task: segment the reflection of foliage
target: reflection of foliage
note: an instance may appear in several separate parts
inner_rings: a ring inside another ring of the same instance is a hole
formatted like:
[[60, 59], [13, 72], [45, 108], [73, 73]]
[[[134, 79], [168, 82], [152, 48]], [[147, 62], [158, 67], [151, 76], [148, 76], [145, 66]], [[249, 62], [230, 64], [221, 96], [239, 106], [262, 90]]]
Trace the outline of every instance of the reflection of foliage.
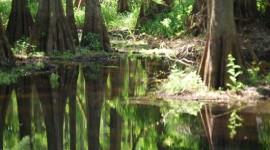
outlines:
[[132, 143], [125, 141], [121, 144], [121, 148], [126, 149], [132, 149], [133, 145], [137, 149], [157, 149], [156, 145], [157, 141], [156, 125], [157, 122], [161, 119], [159, 107], [158, 106], [146, 105], [134, 105], [128, 104], [130, 105], [122, 104], [113, 104], [113, 102], [109, 105], [114, 105], [114, 107], [116, 106], [117, 111], [119, 114], [123, 119], [123, 127], [122, 136], [125, 140], [132, 136]]
[[6, 72], [0, 71], [0, 75], [1, 81], [0, 79], [0, 84], [3, 84], [7, 85], [11, 83], [15, 83], [16, 82], [18, 77], [19, 77], [19, 73], [13, 71], [9, 72]]
[[6, 70], [0, 70], [0, 85], [2, 84], [7, 85], [13, 83], [15, 83], [20, 76], [26, 76], [31, 74], [37, 71], [39, 71], [44, 68], [44, 64], [42, 63], [36, 63], [34, 64], [26, 64], [20, 65], [8, 71]]
[[105, 70], [103, 70], [103, 66], [102, 65], [97, 63], [93, 63], [91, 66], [87, 66], [84, 68], [83, 69], [84, 75], [86, 79], [92, 79], [90, 80], [97, 79], [103, 78], [103, 72], [101, 72]]
[[28, 136], [24, 136], [26, 137], [23, 137], [21, 141], [15, 145], [12, 149], [15, 150], [27, 150], [31, 149], [30, 146], [30, 137]]
[[53, 89], [57, 88], [59, 85], [58, 81], [59, 75], [54, 73], [53, 72], [50, 76], [50, 82]]
[[166, 105], [162, 106], [163, 114], [163, 120], [166, 130], [162, 137], [163, 141], [163, 144], [171, 149], [186, 149], [184, 148], [193, 149], [199, 149], [199, 136], [194, 135], [193, 131], [197, 132], [199, 132], [195, 130], [203, 130], [203, 128], [198, 128], [198, 125], [200, 125], [199, 120], [201, 120], [197, 117], [196, 117], [199, 111], [200, 111], [203, 104], [198, 102], [190, 101], [185, 102], [181, 101], [182, 102], [176, 101], [171, 101]]
[[15, 90], [12, 92], [11, 99], [11, 100], [8, 107], [6, 117], [6, 124], [5, 129], [6, 127], [4, 134], [4, 139], [8, 139], [9, 140], [4, 140], [4, 149], [9, 149], [14, 146], [14, 143], [18, 143], [19, 142], [18, 135], [20, 129], [19, 128], [18, 111], [18, 107], [16, 95]]
[[148, 77], [146, 72], [143, 68], [141, 62], [142, 61], [137, 60], [136, 62], [135, 60], [136, 70], [135, 72], [130, 72], [130, 77], [133, 78], [134, 78], [134, 83], [130, 83], [133, 84], [134, 84], [135, 89], [134, 90], [134, 95], [136, 96], [140, 96], [145, 95], [145, 94], [147, 87], [147, 77]]
[[172, 100], [165, 104], [168, 104], [167, 106], [165, 105], [165, 111], [163, 111], [167, 113], [163, 114], [163, 120], [165, 124], [167, 119], [168, 121], [172, 116], [172, 118], [177, 117], [182, 113], [187, 113], [192, 115], [197, 116], [197, 113], [200, 112], [201, 108], [203, 105], [203, 103], [192, 101], [176, 101]]
[[230, 129], [230, 137], [233, 138], [234, 138], [234, 137], [236, 134], [236, 128], [242, 126], [243, 120], [237, 113], [237, 110], [233, 110], [233, 111], [230, 115], [228, 128]]
[[270, 130], [270, 118], [267, 116], [262, 116], [262, 118], [258, 119], [257, 118], [257, 123], [259, 124], [258, 128], [259, 126], [259, 142], [262, 144], [263, 148], [264, 149], [265, 149], [269, 150], [270, 148], [270, 134], [269, 136]]

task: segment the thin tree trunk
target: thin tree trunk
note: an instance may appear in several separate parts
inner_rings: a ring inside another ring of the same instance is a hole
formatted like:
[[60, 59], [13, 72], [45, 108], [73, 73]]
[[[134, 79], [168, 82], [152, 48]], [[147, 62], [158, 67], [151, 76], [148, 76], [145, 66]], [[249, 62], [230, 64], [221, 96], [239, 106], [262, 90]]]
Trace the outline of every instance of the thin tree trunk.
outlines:
[[85, 6], [85, 0], [75, 0], [74, 6], [78, 8], [83, 7], [81, 6]]
[[117, 11], [118, 13], [122, 13], [129, 12], [128, 0], [118, 0], [117, 3], [118, 4], [117, 7]]
[[77, 29], [75, 22], [73, 2], [73, 0], [66, 0], [66, 16], [68, 24], [73, 36], [74, 42], [75, 40], [75, 45], [78, 45], [79, 43], [79, 41]]

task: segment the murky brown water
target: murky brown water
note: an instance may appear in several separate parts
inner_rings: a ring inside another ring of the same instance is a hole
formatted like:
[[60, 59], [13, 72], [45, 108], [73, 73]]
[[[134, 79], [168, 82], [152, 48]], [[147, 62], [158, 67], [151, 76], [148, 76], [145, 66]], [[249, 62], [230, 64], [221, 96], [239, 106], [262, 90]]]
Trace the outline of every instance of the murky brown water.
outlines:
[[109, 61], [96, 63], [73, 63], [56, 65], [49, 71], [33, 75], [29, 77], [21, 77], [16, 84], [0, 86], [0, 149], [20, 149], [24, 147], [38, 150], [45, 149], [86, 149], [95, 150], [99, 149], [126, 150], [186, 149], [252, 149], [270, 149], [270, 103], [260, 103], [255, 106], [248, 106], [239, 105], [229, 107], [223, 104], [209, 104], [195, 101], [162, 100], [156, 99], [146, 93], [155, 89], [154, 78], [165, 78], [170, 66], [169, 62], [162, 60], [158, 61], [148, 58], [121, 58]]

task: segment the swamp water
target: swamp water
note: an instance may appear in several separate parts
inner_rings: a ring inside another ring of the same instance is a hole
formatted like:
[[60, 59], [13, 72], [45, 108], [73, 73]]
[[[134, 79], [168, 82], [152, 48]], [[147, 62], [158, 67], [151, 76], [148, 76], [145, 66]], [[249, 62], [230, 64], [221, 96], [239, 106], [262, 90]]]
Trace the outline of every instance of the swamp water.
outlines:
[[77, 149], [82, 150], [86, 149], [95, 150], [102, 149], [121, 150], [139, 150], [204, 149], [252, 149], [270, 149], [270, 103], [259, 103], [254, 106], [243, 106], [239, 105], [229, 106], [219, 103], [209, 103], [197, 101], [163, 100], [154, 97], [148, 92], [155, 90], [156, 79], [166, 78], [171, 64], [167, 61], [162, 60], [158, 61], [148, 58], [118, 58], [97, 63], [65, 63], [44, 67], [42, 72], [34, 74], [29, 77], [22, 77], [13, 85], [0, 85], [0, 149], [33, 149], [37, 150], [48, 149]]

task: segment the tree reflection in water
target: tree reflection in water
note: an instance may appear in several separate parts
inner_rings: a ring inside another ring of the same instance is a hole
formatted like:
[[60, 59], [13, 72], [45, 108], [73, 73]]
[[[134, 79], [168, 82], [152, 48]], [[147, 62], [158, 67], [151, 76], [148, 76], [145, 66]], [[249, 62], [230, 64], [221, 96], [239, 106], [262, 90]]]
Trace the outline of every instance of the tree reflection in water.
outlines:
[[[157, 61], [147, 58], [118, 58], [113, 60], [96, 63], [90, 62], [83, 64], [57, 64], [50, 68], [44, 67], [42, 72], [29, 76], [21, 77], [16, 84], [12, 85], [0, 85], [0, 149], [11, 149], [24, 137], [30, 135], [32, 144], [31, 149], [112, 149], [110, 150], [127, 149], [209, 149], [227, 148], [231, 149], [236, 148], [240, 149], [265, 148], [269, 146], [268, 121], [269, 112], [258, 114], [252, 109], [245, 109], [237, 111], [237, 114], [243, 118], [243, 127], [237, 127], [234, 139], [230, 139], [230, 131], [227, 127], [229, 123], [229, 114], [218, 116], [228, 111], [226, 107], [221, 107], [213, 105], [204, 105], [204, 103], [187, 101], [167, 100], [162, 102], [148, 94], [148, 91], [156, 88], [153, 79], [157, 78], [160, 79], [167, 77], [159, 72], [169, 72], [169, 65], [162, 61]], [[53, 85], [51, 74], [59, 75], [55, 80], [57, 86]], [[11, 89], [15, 85], [14, 90]], [[267, 105], [263, 105], [268, 109]]]

